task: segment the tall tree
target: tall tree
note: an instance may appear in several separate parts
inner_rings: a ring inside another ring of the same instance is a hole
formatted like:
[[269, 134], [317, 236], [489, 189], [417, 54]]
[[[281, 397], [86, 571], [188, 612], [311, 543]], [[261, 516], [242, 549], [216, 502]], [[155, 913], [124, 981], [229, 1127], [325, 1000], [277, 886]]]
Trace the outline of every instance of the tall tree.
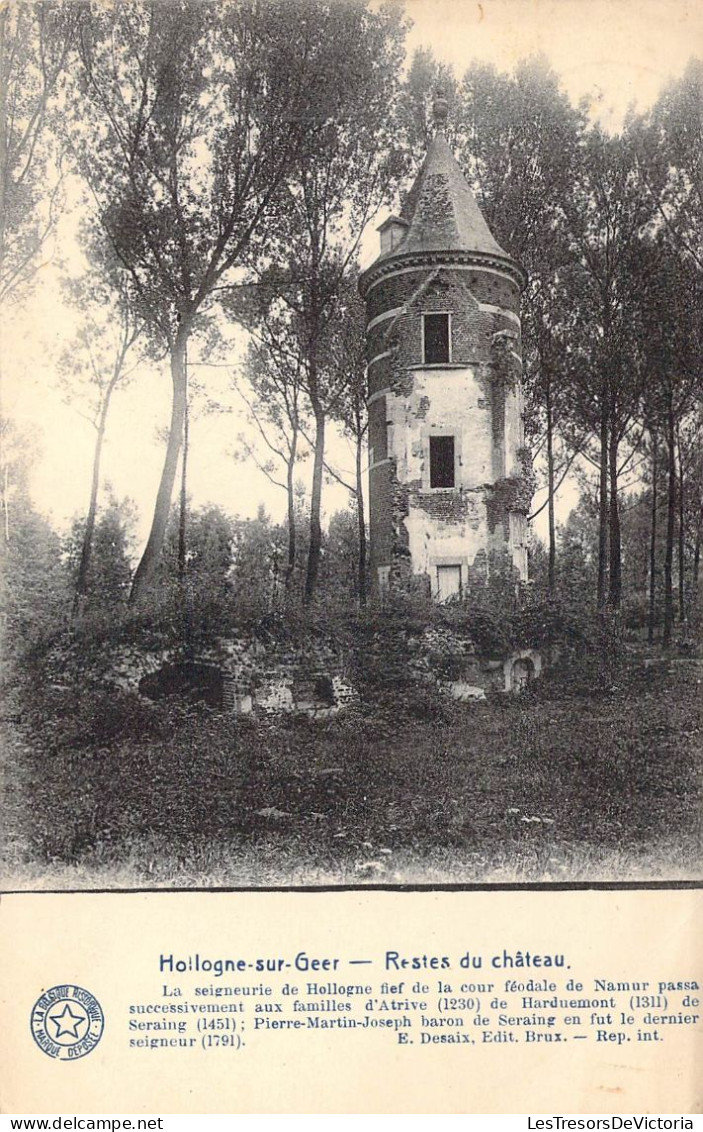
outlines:
[[331, 76], [324, 71], [335, 20], [321, 28], [319, 17], [329, 11], [323, 0], [303, 0], [292, 21], [286, 0], [246, 0], [223, 7], [180, 0], [167, 4], [143, 0], [82, 7], [79, 40], [81, 64], [68, 117], [69, 134], [82, 172], [91, 189], [106, 235], [128, 272], [145, 320], [169, 350], [173, 397], [168, 441], [149, 537], [134, 578], [132, 598], [137, 599], [155, 573], [167, 523], [182, 438], [186, 408], [186, 357], [189, 338], [200, 329], [229, 273], [240, 267], [303, 140], [315, 138], [324, 126], [323, 108]]
[[701, 546], [703, 535], [703, 411], [700, 402], [687, 423], [686, 432], [686, 444], [688, 451], [687, 483], [686, 502], [686, 526], [688, 534], [688, 541], [690, 568], [690, 580], [687, 616], [693, 615], [697, 624], [701, 624], [701, 612], [699, 606], [699, 581]]
[[658, 532], [657, 523], [658, 517], [659, 469], [659, 435], [657, 422], [649, 422], [649, 429], [651, 460], [651, 497], [648, 574], [649, 578], [648, 607], [648, 643], [652, 645], [654, 641], [656, 622], [657, 562], [657, 540]]
[[54, 229], [61, 200], [62, 174], [62, 153], [56, 137], [46, 129], [54, 95], [67, 62], [78, 13], [77, 5], [36, 2], [32, 3], [5, 3], [0, 10], [0, 305], [29, 283], [37, 269], [41, 252]]
[[91, 425], [95, 432], [90, 489], [85, 521], [82, 526], [82, 544], [75, 576], [75, 613], [87, 594], [94, 534], [98, 509], [102, 457], [110, 408], [115, 391], [126, 384], [134, 369], [130, 356], [142, 332], [143, 324], [134, 307], [131, 290], [124, 272], [108, 251], [103, 261], [103, 271], [94, 268], [67, 282], [68, 293], [81, 318], [76, 337], [65, 350], [59, 361], [62, 390], [66, 399]]
[[[236, 522], [218, 507], [210, 505], [191, 510], [189, 515], [187, 549], [187, 576], [189, 589], [197, 596], [199, 601], [221, 603], [228, 593], [229, 575], [232, 565], [232, 547]], [[168, 583], [177, 593], [182, 584], [180, 521], [180, 506], [173, 507], [160, 562], [160, 570]]]
[[0, 480], [3, 498], [3, 536], [0, 540], [0, 630], [4, 663], [28, 656], [34, 646], [63, 628], [68, 596], [65, 571], [61, 562], [60, 541], [50, 524], [34, 507], [30, 493], [31, 466], [36, 457], [36, 438], [6, 418], [0, 418]]
[[255, 518], [236, 521], [232, 546], [233, 563], [231, 580], [238, 616], [245, 617], [249, 614], [260, 617], [270, 613], [278, 607], [281, 588], [281, 564], [285, 557], [286, 531], [280, 526], [274, 523], [261, 504]]
[[575, 293], [579, 295], [579, 311], [590, 332], [590, 372], [575, 401], [577, 411], [592, 424], [599, 446], [599, 530], [598, 605], [602, 608], [607, 604], [617, 610], [620, 604], [622, 585], [618, 487], [620, 471], [619, 452], [637, 417], [642, 392], [643, 372], [637, 364], [637, 339], [633, 324], [633, 307], [637, 297], [632, 275], [638, 260], [639, 243], [652, 216], [652, 204], [643, 195], [637, 178], [635, 149], [628, 138], [610, 137], [595, 125], [584, 134], [578, 163], [574, 171], [574, 188], [563, 204], [569, 236]]
[[557, 75], [541, 55], [518, 62], [513, 75], [499, 74], [489, 65], [473, 63], [462, 80], [458, 146], [460, 159], [486, 219], [498, 242], [526, 268], [529, 278], [540, 279], [563, 262], [563, 209], [573, 187], [573, 172], [578, 160], [580, 138], [585, 124], [583, 115], [572, 107]]
[[388, 6], [372, 12], [356, 1], [339, 5], [331, 4], [326, 16], [320, 15], [320, 34], [335, 38], [336, 45], [327, 62], [329, 83], [324, 126], [318, 133], [307, 133], [296, 155], [291, 172], [277, 199], [278, 221], [270, 227], [263, 249], [268, 265], [260, 275], [261, 295], [266, 298], [265, 317], [275, 314], [285, 338], [287, 354], [300, 360], [306, 394], [312, 411], [314, 432], [309, 544], [305, 590], [305, 601], [312, 601], [316, 588], [322, 539], [321, 508], [325, 452], [325, 432], [329, 418], [337, 411], [345, 382], [331, 365], [330, 336], [345, 279], [352, 266], [367, 222], [389, 196], [397, 171], [393, 121], [404, 30], [401, 12]]
[[[290, 593], [297, 561], [296, 472], [298, 465], [309, 454], [305, 434], [310, 407], [305, 394], [301, 356], [297, 353], [290, 355], [286, 347], [286, 337], [278, 332], [275, 319], [268, 318], [260, 309], [255, 339], [251, 343], [244, 369], [251, 391], [247, 392], [240, 376], [234, 378], [234, 385], [247, 408], [249, 430], [238, 435], [239, 454], [253, 461], [270, 482], [286, 491], [287, 505], [288, 548], [285, 576], [286, 593]], [[264, 457], [259, 456], [263, 446]]]
[[91, 538], [91, 553], [86, 566], [84, 551], [86, 543], [85, 534], [87, 522], [85, 518], [76, 519], [64, 544], [64, 552], [74, 593], [78, 591], [78, 577], [82, 574], [80, 595], [93, 609], [97, 608], [111, 612], [125, 601], [128, 596], [132, 573], [131, 557], [136, 521], [135, 507], [130, 500], [119, 501], [110, 490], [106, 502], [93, 522]]
[[531, 443], [535, 462], [544, 451], [546, 498], [527, 518], [531, 522], [546, 508], [548, 513], [547, 592], [550, 597], [556, 593], [557, 543], [556, 504], [557, 494], [577, 458], [588, 447], [591, 425], [573, 412], [573, 391], [584, 381], [586, 328], [580, 318], [572, 291], [573, 271], [554, 263], [551, 274], [544, 263], [543, 273], [532, 278], [524, 339], [524, 382], [527, 398], [525, 422], [527, 444]]
[[645, 115], [631, 120], [630, 131], [637, 144], [640, 174], [645, 191], [649, 194], [661, 223], [682, 254], [689, 258], [699, 272], [703, 272], [703, 59], [692, 58], [680, 79], [667, 84], [651, 110]]
[[670, 645], [675, 616], [673, 573], [676, 528], [681, 519], [678, 508], [680, 473], [677, 438], [686, 417], [700, 398], [703, 377], [700, 363], [703, 327], [702, 279], [693, 262], [676, 248], [664, 233], [660, 232], [656, 237], [642, 242], [639, 251], [638, 289], [643, 329], [646, 382], [644, 393], [644, 412], [649, 428], [657, 431], [665, 446], [667, 485], [666, 542], [664, 562], [664, 646]]
[[334, 415], [341, 425], [344, 434], [354, 446], [354, 473], [352, 486], [337, 476], [350, 491], [355, 501], [357, 532], [357, 593], [360, 604], [365, 604], [367, 596], [367, 544], [364, 491], [364, 454], [368, 427], [366, 349], [366, 311], [358, 290], [358, 277], [354, 271], [350, 276], [340, 297], [336, 320], [336, 330], [330, 337], [330, 367], [341, 377], [342, 391]]

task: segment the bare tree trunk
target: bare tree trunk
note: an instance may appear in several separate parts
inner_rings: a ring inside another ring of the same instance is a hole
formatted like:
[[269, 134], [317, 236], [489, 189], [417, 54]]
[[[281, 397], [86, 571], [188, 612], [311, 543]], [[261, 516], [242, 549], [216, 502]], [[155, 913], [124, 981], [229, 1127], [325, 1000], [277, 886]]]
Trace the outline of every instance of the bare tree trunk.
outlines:
[[693, 559], [692, 568], [692, 586], [691, 603], [695, 605], [699, 579], [700, 558], [701, 550], [701, 543], [703, 535], [703, 505], [699, 510], [696, 530]]
[[651, 434], [652, 444], [652, 489], [651, 512], [651, 524], [649, 558], [649, 600], [648, 623], [648, 643], [652, 644], [654, 640], [656, 601], [656, 549], [657, 515], [658, 437], [656, 431]]
[[364, 507], [363, 478], [362, 469], [362, 451], [363, 437], [357, 433], [356, 446], [356, 460], [355, 465], [358, 532], [358, 591], [360, 605], [365, 605], [367, 598], [367, 586], [366, 563], [367, 552]]
[[[4, 350], [3, 333], [3, 322], [0, 318], [0, 465], [2, 469], [2, 483], [3, 541], [6, 548], [10, 543], [10, 500], [11, 494], [10, 461], [3, 458], [4, 434], [2, 423], [4, 419], [3, 404], [3, 354]], [[3, 11], [0, 15], [0, 29], [2, 29], [2, 20], [6, 17]], [[0, 268], [2, 254], [0, 243]], [[0, 217], [0, 230], [3, 222]], [[0, 99], [2, 96], [2, 90], [0, 86]]]
[[551, 378], [548, 376], [546, 387], [546, 426], [548, 489], [548, 529], [549, 533], [548, 556], [548, 598], [553, 598], [556, 586], [556, 534], [554, 488], [555, 480], [553, 443], [553, 418], [551, 396]]
[[703, 508], [699, 515], [694, 547], [692, 570], [692, 578], [691, 589], [689, 597], [689, 607], [694, 617], [698, 618], [699, 608], [699, 576], [701, 545], [701, 541], [703, 533]]
[[664, 626], [662, 643], [665, 648], [670, 646], [674, 617], [673, 592], [672, 582], [674, 537], [676, 510], [676, 468], [674, 422], [673, 404], [669, 398], [667, 425], [668, 477], [667, 522], [664, 573], [665, 592], [664, 597]]
[[685, 495], [684, 474], [680, 434], [677, 427], [678, 467], [679, 471], [678, 482], [678, 613], [679, 621], [682, 625], [686, 619], [685, 586]]
[[599, 502], [599, 537], [598, 560], [597, 597], [598, 610], [604, 610], [606, 603], [608, 535], [608, 416], [605, 399], [601, 397], [600, 445]]
[[698, 589], [701, 547], [701, 543], [703, 536], [703, 500], [699, 505], [694, 550], [692, 570], [692, 591], [690, 597], [690, 603], [692, 608], [697, 610], [698, 606]]
[[188, 369], [186, 352], [184, 362], [185, 398], [183, 422], [183, 441], [181, 463], [181, 477], [179, 507], [178, 552], [178, 598], [182, 623], [182, 633], [183, 645], [186, 655], [190, 655], [192, 639], [192, 596], [188, 583], [187, 572], [187, 499], [189, 443]]
[[120, 373], [116, 372], [106, 389], [98, 421], [94, 451], [90, 494], [75, 590], [74, 613], [76, 613], [81, 599], [87, 594], [89, 572], [97, 510], [97, 505], [100, 481], [100, 467], [108, 414], [112, 395]]
[[622, 591], [621, 537], [618, 492], [618, 440], [615, 425], [615, 412], [611, 411], [609, 454], [610, 495], [609, 508], [609, 581], [608, 604], [613, 611], [620, 610]]
[[181, 324], [171, 351], [171, 370], [173, 393], [170, 428], [164, 463], [156, 500], [149, 537], [133, 579], [129, 603], [134, 603], [140, 599], [155, 575], [164, 541], [182, 441], [186, 406], [186, 351], [190, 328], [187, 324]]
[[7, 154], [7, 114], [9, 87], [9, 68], [6, 62], [7, 45], [6, 40], [7, 23], [10, 18], [10, 6], [6, 4], [0, 13], [0, 281], [4, 276], [4, 257], [6, 242], [6, 221], [7, 215], [5, 206], [6, 186], [8, 181]]
[[297, 433], [292, 440], [287, 466], [286, 486], [287, 492], [288, 538], [288, 547], [287, 562], [284, 583], [287, 594], [292, 584], [296, 560], [296, 532], [294, 486], [294, 472], [297, 448]]
[[305, 604], [311, 603], [315, 592], [319, 570], [322, 540], [321, 523], [321, 506], [324, 460], [325, 430], [325, 415], [319, 403], [313, 406], [315, 417], [315, 430], [314, 457], [311, 496], [310, 529], [310, 538], [305, 589]]
[[181, 468], [180, 503], [179, 508], [178, 568], [179, 581], [183, 586], [186, 574], [187, 530], [187, 486], [189, 443], [189, 419], [188, 406], [187, 367], [186, 363], [185, 376], [185, 402], [183, 426], [183, 442]]
[[10, 495], [9, 466], [7, 463], [3, 470], [3, 485], [2, 489], [3, 493], [3, 531], [5, 545], [9, 544], [10, 538], [9, 500]]

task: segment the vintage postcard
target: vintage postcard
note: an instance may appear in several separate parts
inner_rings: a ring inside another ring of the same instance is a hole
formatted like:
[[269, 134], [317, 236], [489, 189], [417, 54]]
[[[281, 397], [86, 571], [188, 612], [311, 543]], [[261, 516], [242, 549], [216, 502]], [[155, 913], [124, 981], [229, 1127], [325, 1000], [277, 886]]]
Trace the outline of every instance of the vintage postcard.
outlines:
[[685, 0], [408, 1], [381, 5], [363, 0], [29, 0], [0, 7], [0, 372], [2, 867], [0, 906], [0, 1114], [140, 1115], [144, 1122], [176, 1114], [334, 1113], [595, 1114], [636, 1127], [690, 1129], [701, 1110], [701, 811], [703, 316], [703, 13]]

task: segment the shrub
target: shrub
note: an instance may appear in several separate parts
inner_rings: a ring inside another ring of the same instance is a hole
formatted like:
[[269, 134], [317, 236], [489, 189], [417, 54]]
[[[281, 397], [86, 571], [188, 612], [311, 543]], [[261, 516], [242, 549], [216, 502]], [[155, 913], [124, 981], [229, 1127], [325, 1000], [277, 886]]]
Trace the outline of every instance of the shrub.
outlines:
[[64, 750], [93, 750], [110, 746], [125, 740], [165, 739], [174, 732], [183, 718], [186, 709], [176, 704], [154, 704], [135, 693], [113, 688], [86, 688], [50, 685], [42, 689], [25, 690], [23, 720], [29, 727], [43, 753], [50, 756]]

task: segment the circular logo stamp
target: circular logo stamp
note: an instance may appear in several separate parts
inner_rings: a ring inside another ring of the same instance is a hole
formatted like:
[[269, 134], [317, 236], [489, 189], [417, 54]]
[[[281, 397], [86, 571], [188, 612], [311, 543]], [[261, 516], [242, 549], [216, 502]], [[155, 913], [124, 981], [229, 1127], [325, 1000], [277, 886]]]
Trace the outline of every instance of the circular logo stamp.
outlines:
[[68, 984], [53, 987], [44, 992], [33, 1007], [30, 1022], [33, 1037], [40, 1049], [49, 1056], [61, 1060], [76, 1060], [91, 1052], [101, 1039], [104, 1026], [104, 1017], [100, 1004], [90, 992], [76, 985]]

